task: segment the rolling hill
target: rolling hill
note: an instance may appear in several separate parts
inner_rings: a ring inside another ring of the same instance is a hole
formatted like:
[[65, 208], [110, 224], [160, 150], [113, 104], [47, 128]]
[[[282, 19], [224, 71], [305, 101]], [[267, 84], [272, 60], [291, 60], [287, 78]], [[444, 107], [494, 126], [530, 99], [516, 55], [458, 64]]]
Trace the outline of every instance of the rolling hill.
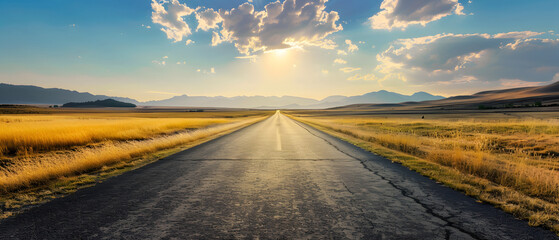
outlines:
[[106, 99], [104, 100], [100, 100], [85, 102], [72, 102], [63, 104], [62, 107], [79, 108], [102, 108], [107, 107], [126, 108], [135, 108], [136, 106], [135, 104], [122, 102], [121, 101], [117, 101], [113, 99]]
[[394, 110], [457, 110], [490, 109], [517, 108], [539, 106], [555, 106], [559, 105], [559, 81], [549, 85], [536, 87], [530, 87], [485, 91], [470, 95], [456, 96], [438, 100], [415, 102], [406, 102], [395, 104], [355, 104], [334, 108], [337, 110], [349, 109]]
[[128, 98], [106, 96], [104, 95], [95, 95], [85, 92], [80, 92], [54, 88], [43, 88], [35, 86], [25, 85], [15, 85], [0, 83], [0, 104], [62, 104], [70, 102], [83, 102], [101, 100], [111, 98], [118, 101], [136, 104], [139, 102], [135, 100]]

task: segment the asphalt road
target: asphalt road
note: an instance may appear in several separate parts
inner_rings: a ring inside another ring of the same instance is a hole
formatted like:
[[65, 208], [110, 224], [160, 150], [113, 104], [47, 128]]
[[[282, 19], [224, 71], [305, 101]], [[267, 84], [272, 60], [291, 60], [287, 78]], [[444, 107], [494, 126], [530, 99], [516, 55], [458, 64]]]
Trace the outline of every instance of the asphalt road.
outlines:
[[277, 114], [266, 120], [231, 134], [182, 152], [141, 168], [110, 179], [93, 187], [81, 190], [69, 196], [51, 201], [0, 223], [0, 239], [236, 239], [241, 238], [258, 239], [553, 239], [557, 236], [546, 230], [530, 227], [524, 222], [489, 205], [478, 203], [473, 199], [439, 184], [388, 160], [364, 151], [281, 115]]

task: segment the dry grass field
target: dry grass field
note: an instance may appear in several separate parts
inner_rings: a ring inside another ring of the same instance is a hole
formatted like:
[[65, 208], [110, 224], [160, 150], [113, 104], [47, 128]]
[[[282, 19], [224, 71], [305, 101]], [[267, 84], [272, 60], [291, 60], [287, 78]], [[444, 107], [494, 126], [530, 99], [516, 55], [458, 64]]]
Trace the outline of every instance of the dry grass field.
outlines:
[[50, 181], [93, 171], [121, 162], [129, 161], [144, 155], [171, 148], [214, 136], [227, 131], [245, 126], [263, 119], [272, 112], [254, 111], [205, 112], [163, 112], [159, 111], [131, 112], [102, 111], [96, 112], [69, 112], [60, 110], [42, 114], [0, 114], [0, 193], [6, 193], [48, 183]]
[[547, 227], [559, 232], [559, 113], [478, 113], [456, 114], [436, 114], [424, 115], [425, 119], [419, 114], [368, 115], [359, 112], [339, 114], [333, 112], [308, 111], [287, 112], [294, 118], [388, 158], [454, 188], [476, 197], [482, 201], [490, 203], [529, 221], [530, 225]]

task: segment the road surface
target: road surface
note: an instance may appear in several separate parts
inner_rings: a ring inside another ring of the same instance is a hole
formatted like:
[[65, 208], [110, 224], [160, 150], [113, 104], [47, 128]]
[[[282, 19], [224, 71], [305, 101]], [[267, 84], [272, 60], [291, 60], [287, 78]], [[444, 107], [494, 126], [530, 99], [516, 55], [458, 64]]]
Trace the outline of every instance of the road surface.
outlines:
[[51, 201], [0, 223], [0, 239], [230, 239], [485, 239], [553, 239], [557, 236], [546, 230], [530, 227], [525, 223], [489, 205], [478, 203], [473, 199], [439, 184], [388, 160], [364, 151], [288, 118], [278, 113], [266, 120], [236, 132], [166, 158], [141, 168], [110, 179], [93, 187], [81, 190], [69, 196]]

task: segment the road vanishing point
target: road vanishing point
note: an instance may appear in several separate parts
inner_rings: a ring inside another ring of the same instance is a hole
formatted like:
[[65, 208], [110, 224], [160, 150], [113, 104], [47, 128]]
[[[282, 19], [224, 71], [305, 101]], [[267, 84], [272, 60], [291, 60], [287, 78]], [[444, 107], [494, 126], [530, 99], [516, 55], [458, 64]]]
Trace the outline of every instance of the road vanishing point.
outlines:
[[541, 228], [535, 228], [492, 206], [478, 202], [474, 199], [440, 184], [389, 160], [365, 151], [291, 119], [278, 112], [266, 120], [113, 178], [65, 197], [53, 200], [0, 222], [0, 239], [556, 239], [556, 234]]

